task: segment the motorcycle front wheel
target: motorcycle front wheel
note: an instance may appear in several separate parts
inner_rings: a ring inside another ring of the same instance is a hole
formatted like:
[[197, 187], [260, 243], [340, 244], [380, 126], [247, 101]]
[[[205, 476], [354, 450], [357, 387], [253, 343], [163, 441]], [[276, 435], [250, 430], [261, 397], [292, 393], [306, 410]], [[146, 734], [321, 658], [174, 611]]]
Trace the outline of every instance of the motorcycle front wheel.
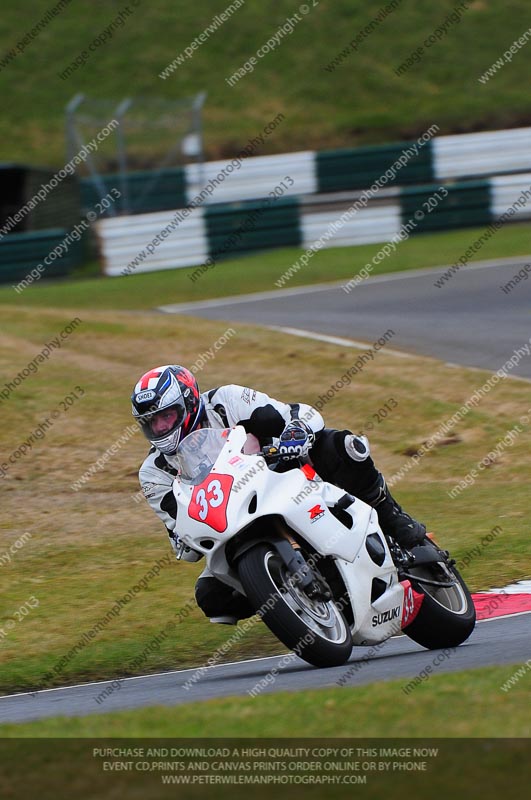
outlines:
[[349, 626], [334, 600], [319, 600], [308, 597], [289, 571], [273, 546], [266, 544], [258, 544], [242, 556], [238, 565], [239, 577], [249, 601], [271, 631], [283, 644], [307, 662], [318, 667], [330, 667], [342, 665], [349, 659], [352, 649], [352, 640]]

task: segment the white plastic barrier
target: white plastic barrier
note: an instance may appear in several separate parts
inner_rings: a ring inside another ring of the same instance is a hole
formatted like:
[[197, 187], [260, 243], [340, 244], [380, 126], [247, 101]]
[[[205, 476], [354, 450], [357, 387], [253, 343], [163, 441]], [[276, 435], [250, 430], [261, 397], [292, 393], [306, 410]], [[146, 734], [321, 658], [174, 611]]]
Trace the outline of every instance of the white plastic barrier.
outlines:
[[278, 186], [282, 186], [284, 196], [310, 194], [317, 191], [316, 163], [316, 154], [312, 150], [293, 153], [257, 157], [253, 158], [208, 162], [202, 165], [190, 164], [185, 167], [188, 202], [195, 199], [206, 189], [200, 202], [207, 205], [212, 203], [229, 202], [265, 197]]
[[530, 173], [507, 176], [494, 177], [490, 179], [491, 189], [491, 210], [494, 216], [498, 217], [505, 212], [521, 198], [522, 205], [515, 206], [515, 217], [522, 219], [526, 219], [531, 218], [531, 171]]
[[[185, 218], [185, 210], [161, 212], [101, 220], [96, 225], [105, 274], [111, 276], [129, 274], [203, 264], [208, 256], [208, 242], [202, 209], [195, 209]], [[173, 223], [177, 226], [163, 238], [162, 232]], [[175, 217], [179, 214], [183, 219]]]
[[301, 218], [301, 224], [304, 247], [308, 247], [326, 233], [334, 230], [333, 224], [340, 225], [340, 229], [333, 232], [331, 238], [327, 239], [323, 245], [325, 248], [382, 242], [390, 240], [393, 236], [399, 232], [401, 225], [400, 205], [396, 202], [387, 206], [380, 205], [360, 210], [342, 225], [340, 221], [342, 211], [309, 213], [304, 209]]
[[448, 179], [469, 176], [490, 176], [495, 174], [531, 170], [531, 127], [506, 130], [436, 137], [432, 141], [435, 179]]

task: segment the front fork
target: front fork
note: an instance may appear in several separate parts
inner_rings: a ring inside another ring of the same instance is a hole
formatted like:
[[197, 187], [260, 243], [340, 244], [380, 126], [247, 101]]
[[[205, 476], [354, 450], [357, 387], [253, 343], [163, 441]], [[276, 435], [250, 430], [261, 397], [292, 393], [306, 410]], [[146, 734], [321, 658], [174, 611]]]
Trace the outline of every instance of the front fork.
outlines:
[[282, 538], [276, 544], [277, 550], [286, 567], [293, 577], [294, 581], [311, 599], [325, 601], [331, 600], [333, 596], [330, 588], [322, 576], [313, 569], [312, 556], [308, 561], [304, 558], [299, 544], [285, 528], [280, 531]]

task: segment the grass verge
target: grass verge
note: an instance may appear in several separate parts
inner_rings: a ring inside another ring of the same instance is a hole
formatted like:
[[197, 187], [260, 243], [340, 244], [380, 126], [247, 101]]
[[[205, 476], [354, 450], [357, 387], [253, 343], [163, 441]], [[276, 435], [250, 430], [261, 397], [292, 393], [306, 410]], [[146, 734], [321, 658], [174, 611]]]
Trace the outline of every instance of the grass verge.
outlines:
[[[520, 52], [484, 85], [477, 80], [525, 30], [528, 7], [525, 0], [508, 0], [503, 4], [472, 1], [458, 17], [454, 0], [441, 0], [435, 5], [401, 3], [380, 23], [373, 21], [386, 6], [355, 6], [348, 0], [313, 0], [301, 16], [292, 0], [276, 0], [274, 11], [262, 4], [245, 3], [216, 31], [215, 17], [231, 4], [214, 0], [204, 0], [199, 11], [193, 4], [177, 9], [173, 0], [159, 0], [156, 6], [141, 2], [116, 21], [125, 6], [94, 2], [89, 10], [70, 2], [32, 41], [21, 42], [50, 9], [49, 0], [34, 0], [23, 18], [16, 3], [4, 3], [2, 15], [3, 52], [0, 76], [6, 112], [0, 121], [0, 160], [64, 164], [64, 108], [77, 92], [109, 101], [108, 112], [133, 91], [139, 99], [134, 108], [141, 118], [144, 97], [161, 97], [172, 101], [207, 89], [208, 98], [205, 109], [206, 152], [210, 158], [235, 154], [280, 112], [286, 119], [258, 151], [262, 153], [325, 148], [412, 138], [436, 121], [444, 133], [529, 124], [529, 60]], [[131, 165], [143, 166], [147, 154], [159, 164], [175, 141], [174, 126], [152, 132], [140, 127], [129, 152]], [[278, 43], [256, 61], [255, 69], [231, 87], [226, 81], [276, 35]], [[158, 75], [194, 42], [194, 51], [164, 80]], [[98, 155], [103, 162], [117, 157], [109, 145]], [[81, 65], [68, 76], [60, 77], [76, 58]], [[394, 72], [409, 58], [409, 68], [402, 74]], [[421, 48], [422, 57], [417, 64], [410, 57]], [[437, 38], [423, 48], [423, 43], [437, 30]], [[197, 48], [197, 38], [206, 35]]]
[[[296, 248], [284, 248], [220, 262], [195, 280], [190, 280], [196, 267], [112, 278], [96, 277], [49, 281], [41, 280], [17, 294], [11, 286], [0, 287], [0, 303], [21, 308], [25, 306], [114, 309], [150, 309], [164, 304], [188, 302], [258, 291], [277, 290], [276, 282], [295, 263], [303, 251]], [[477, 228], [414, 236], [399, 244], [393, 254], [385, 258], [370, 274], [376, 275], [405, 270], [446, 265], [456, 262], [484, 230]], [[332, 248], [318, 251], [306, 267], [299, 270], [282, 288], [339, 280], [348, 281], [370, 262], [382, 247], [382, 243], [352, 247]], [[473, 257], [472, 261], [530, 255], [531, 224], [516, 224], [501, 229]]]
[[[88, 632], [169, 553], [165, 531], [146, 504], [135, 502], [138, 466], [147, 449], [139, 434], [119, 440], [131, 422], [128, 396], [134, 382], [143, 371], [157, 363], [191, 363], [225, 331], [220, 323], [161, 315], [79, 309], [80, 324], [34, 375], [30, 373], [2, 403], [5, 458], [19, 449], [45, 417], [59, 414], [42, 438], [34, 439], [29, 452], [14, 459], [3, 480], [3, 514], [0, 523], [0, 556], [11, 552], [11, 561], [2, 560], [0, 691], [9, 692], [202, 664], [228, 639], [227, 629], [209, 624], [193, 603], [193, 585], [202, 565], [167, 563], [91, 638]], [[497, 525], [500, 531], [463, 570], [472, 590], [505, 583], [531, 574], [531, 560], [523, 533], [528, 505], [527, 477], [531, 458], [523, 435], [499, 455], [473, 485], [452, 501], [446, 492], [499, 441], [529, 407], [528, 385], [508, 380], [500, 382], [458, 426], [454, 436], [442, 441], [392, 489], [410, 512], [427, 522], [459, 561]], [[426, 358], [397, 359], [382, 349], [349, 386], [337, 393], [324, 409], [327, 425], [359, 430], [383, 402], [392, 397], [396, 405], [386, 419], [376, 425], [370, 436], [376, 462], [387, 476], [397, 471], [424, 440], [438, 429], [485, 380], [486, 374], [453, 368]], [[238, 324], [233, 335], [198, 376], [203, 389], [230, 381], [255, 386], [285, 400], [315, 402], [355, 361], [359, 354], [330, 344], [308, 341]], [[3, 307], [0, 341], [0, 369], [11, 381], [76, 314], [70, 310]], [[282, 652], [282, 646], [259, 624], [228, 651], [225, 661]], [[71, 487], [116, 442], [116, 453], [77, 490]], [[189, 611], [157, 648], [145, 650], [183, 607]], [[61, 406], [78, 385], [84, 392], [69, 406]], [[23, 613], [34, 596], [40, 605]], [[140, 670], [131, 663], [142, 655]]]
[[169, 708], [155, 707], [76, 718], [61, 717], [17, 725], [0, 725], [0, 737], [95, 737], [254, 737], [263, 738], [274, 737], [454, 737], [458, 738], [491, 737], [529, 737], [531, 733], [527, 701], [529, 688], [525, 679], [504, 694], [499, 687], [514, 673], [514, 667], [507, 665], [432, 676], [411, 695], [407, 696], [401, 691], [405, 681], [390, 681], [372, 685], [259, 695], [255, 698], [239, 697], [220, 699]]

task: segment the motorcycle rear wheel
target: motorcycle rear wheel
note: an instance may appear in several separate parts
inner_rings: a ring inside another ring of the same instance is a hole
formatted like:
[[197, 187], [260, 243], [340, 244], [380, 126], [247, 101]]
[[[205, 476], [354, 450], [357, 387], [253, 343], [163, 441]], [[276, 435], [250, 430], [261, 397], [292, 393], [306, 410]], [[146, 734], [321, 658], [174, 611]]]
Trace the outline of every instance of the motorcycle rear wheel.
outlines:
[[425, 595], [419, 612], [411, 624], [404, 628], [403, 632], [416, 642], [429, 649], [438, 649], [458, 646], [466, 640], [474, 630], [476, 618], [475, 606], [469, 591], [461, 575], [454, 567], [442, 562], [438, 562], [409, 568], [407, 576], [414, 590]]
[[260, 543], [245, 553], [240, 560], [238, 566], [239, 577], [248, 599], [271, 631], [283, 644], [307, 662], [318, 667], [330, 667], [342, 665], [349, 659], [352, 649], [352, 640], [349, 625], [334, 600], [325, 601], [310, 599], [296, 583], [277, 552], [272, 545]]

